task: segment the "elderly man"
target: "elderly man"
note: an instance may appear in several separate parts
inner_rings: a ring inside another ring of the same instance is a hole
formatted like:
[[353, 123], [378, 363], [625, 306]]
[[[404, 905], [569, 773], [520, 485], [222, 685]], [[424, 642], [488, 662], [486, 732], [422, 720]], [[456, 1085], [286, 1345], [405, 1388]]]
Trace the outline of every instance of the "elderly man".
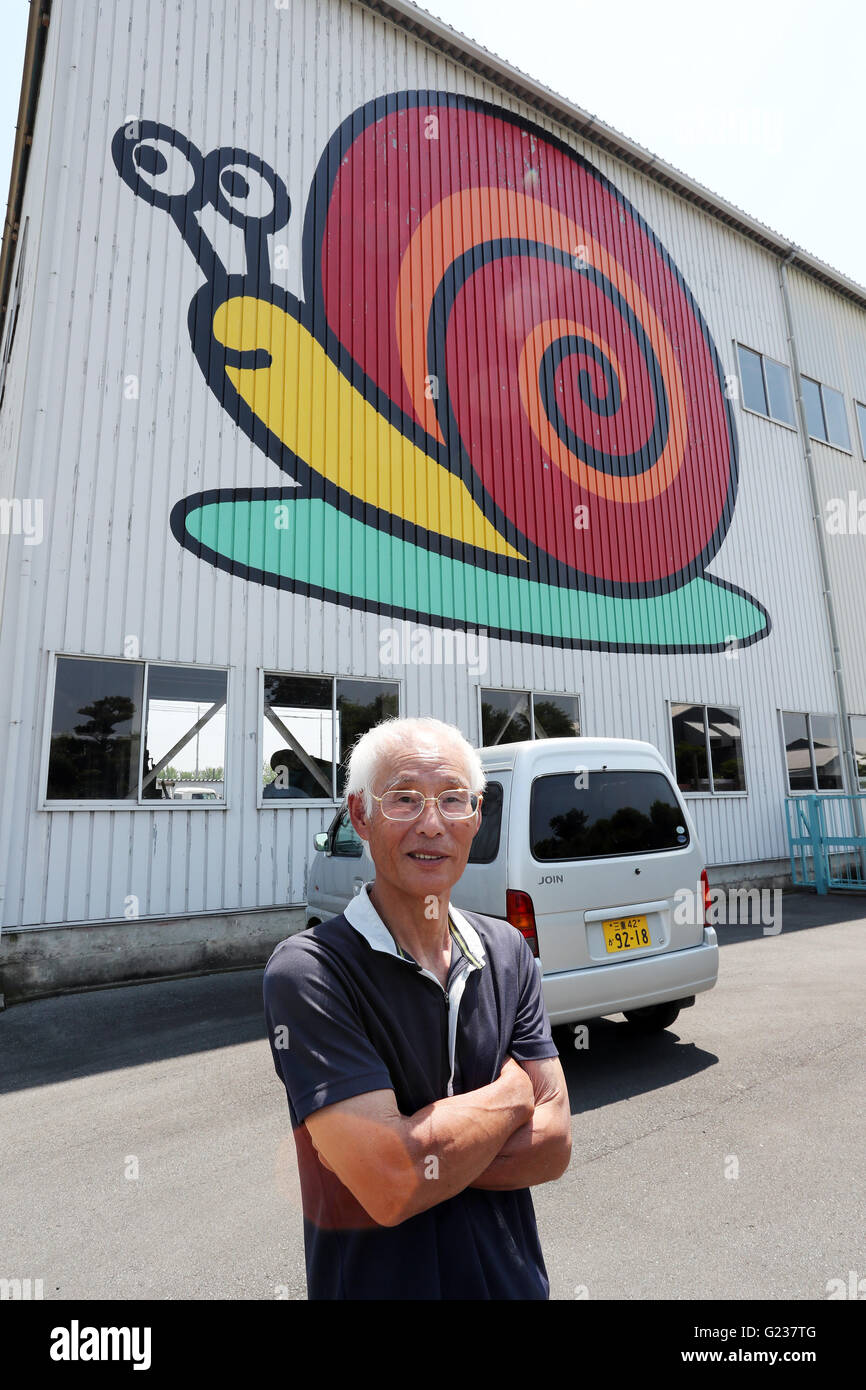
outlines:
[[281, 942], [265, 967], [264, 1001], [274, 1065], [286, 1087], [298, 1156], [303, 1205], [308, 1296], [314, 1299], [547, 1299], [549, 1290], [529, 1187], [561, 1177], [570, 1160], [571, 1132], [566, 1086], [542, 998], [538, 968], [523, 936], [503, 920], [451, 908], [448, 895], [463, 872], [480, 819], [484, 775], [477, 754], [456, 728], [432, 719], [387, 720], [364, 735], [352, 750], [346, 787], [352, 824], [369, 846], [376, 873], [340, 916]]

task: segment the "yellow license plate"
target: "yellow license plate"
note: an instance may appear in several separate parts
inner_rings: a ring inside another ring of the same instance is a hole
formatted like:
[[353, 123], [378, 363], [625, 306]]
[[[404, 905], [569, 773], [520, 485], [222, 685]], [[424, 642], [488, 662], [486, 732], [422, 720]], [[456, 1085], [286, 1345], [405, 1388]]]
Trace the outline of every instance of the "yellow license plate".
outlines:
[[640, 915], [604, 921], [602, 925], [605, 937], [606, 949], [608, 953], [624, 951], [639, 947], [652, 945], [651, 937], [647, 924], [646, 915]]

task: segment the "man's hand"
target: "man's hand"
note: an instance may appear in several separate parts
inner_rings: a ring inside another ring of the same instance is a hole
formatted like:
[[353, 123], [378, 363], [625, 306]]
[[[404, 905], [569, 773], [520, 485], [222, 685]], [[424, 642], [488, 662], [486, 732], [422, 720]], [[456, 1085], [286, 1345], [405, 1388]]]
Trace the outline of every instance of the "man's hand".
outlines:
[[571, 1119], [567, 1088], [559, 1057], [516, 1063], [510, 1056], [505, 1063], [522, 1071], [532, 1086], [535, 1106], [532, 1117], [511, 1135], [487, 1169], [472, 1182], [469, 1186], [492, 1190], [509, 1190], [522, 1188], [557, 1179], [567, 1170], [571, 1154]]

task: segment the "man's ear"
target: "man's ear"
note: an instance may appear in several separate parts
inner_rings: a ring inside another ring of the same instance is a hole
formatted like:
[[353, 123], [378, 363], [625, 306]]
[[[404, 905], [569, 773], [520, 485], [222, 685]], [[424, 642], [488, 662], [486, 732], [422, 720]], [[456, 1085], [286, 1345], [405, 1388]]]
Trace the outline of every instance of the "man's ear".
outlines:
[[369, 825], [365, 811], [363, 794], [351, 793], [347, 799], [348, 810], [352, 825], [360, 837], [365, 841], [369, 841]]

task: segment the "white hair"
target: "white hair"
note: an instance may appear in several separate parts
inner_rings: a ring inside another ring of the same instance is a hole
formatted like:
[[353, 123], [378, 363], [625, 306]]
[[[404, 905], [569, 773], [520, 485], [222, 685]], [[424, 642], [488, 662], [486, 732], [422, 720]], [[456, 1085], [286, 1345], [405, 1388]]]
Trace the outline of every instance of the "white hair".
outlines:
[[457, 727], [431, 717], [388, 718], [359, 737], [352, 748], [347, 761], [347, 773], [344, 795], [363, 794], [366, 816], [372, 815], [373, 807], [371, 789], [385, 763], [393, 756], [408, 749], [417, 749], [424, 745], [447, 746], [457, 752], [465, 767], [470, 791], [479, 795], [484, 791], [486, 780], [479, 755]]

